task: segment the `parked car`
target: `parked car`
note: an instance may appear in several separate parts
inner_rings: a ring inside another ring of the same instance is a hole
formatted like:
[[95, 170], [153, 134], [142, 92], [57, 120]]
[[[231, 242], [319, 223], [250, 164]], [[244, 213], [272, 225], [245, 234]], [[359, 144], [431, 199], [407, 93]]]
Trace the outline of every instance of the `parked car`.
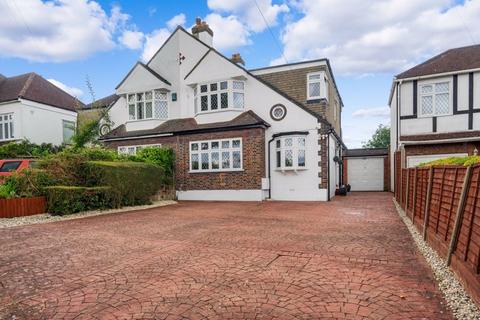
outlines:
[[24, 169], [28, 169], [33, 167], [36, 161], [35, 159], [4, 159], [0, 160], [0, 183], [6, 177], [11, 175], [15, 172], [18, 172]]

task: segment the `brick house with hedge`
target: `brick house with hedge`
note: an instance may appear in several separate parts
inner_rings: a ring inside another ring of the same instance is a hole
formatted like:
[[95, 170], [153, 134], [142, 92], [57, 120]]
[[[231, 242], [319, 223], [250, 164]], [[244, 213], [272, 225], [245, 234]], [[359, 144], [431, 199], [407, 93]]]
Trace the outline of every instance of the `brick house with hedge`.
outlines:
[[121, 153], [134, 154], [141, 148], [147, 146], [159, 146], [172, 148], [176, 156], [175, 172], [177, 195], [180, 200], [247, 200], [260, 201], [265, 199], [327, 201], [334, 195], [341, 182], [341, 154], [345, 147], [341, 139], [341, 112], [343, 106], [328, 59], [323, 59], [250, 70], [244, 69], [242, 58], [236, 53], [230, 60], [212, 47], [213, 32], [207, 24], [198, 18], [190, 33], [179, 26], [146, 64], [138, 62], [116, 88], [117, 99], [109, 108], [111, 127], [103, 130], [105, 134], [101, 138], [105, 145]]
[[408, 70], [397, 75], [394, 79], [389, 100], [391, 116], [391, 185], [392, 191], [399, 178], [392, 173], [400, 168], [412, 167], [424, 162], [454, 156], [464, 156], [477, 154], [480, 147], [480, 45], [451, 49], [436, 56]]

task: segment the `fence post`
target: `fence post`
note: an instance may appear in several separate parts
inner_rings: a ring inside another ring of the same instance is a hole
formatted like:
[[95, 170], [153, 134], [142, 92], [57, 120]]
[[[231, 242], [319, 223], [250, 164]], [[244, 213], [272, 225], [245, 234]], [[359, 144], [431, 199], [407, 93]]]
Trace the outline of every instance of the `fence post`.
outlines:
[[417, 197], [416, 198], [417, 180], [417, 167], [415, 167], [414, 173], [413, 190], [413, 195], [412, 193], [413, 199], [412, 217], [412, 224], [414, 221], [416, 205], [416, 201]]
[[408, 217], [408, 211], [409, 193], [409, 185], [410, 169], [407, 168], [406, 171], [406, 182], [405, 193], [406, 191], [405, 198], [405, 212]]
[[461, 225], [462, 221], [468, 193], [471, 178], [472, 174], [472, 166], [468, 166], [467, 169], [464, 180], [461, 194], [458, 206], [456, 215], [454, 228], [452, 233], [452, 237], [450, 243], [447, 255], [447, 265], [449, 266], [451, 262], [451, 258], [453, 253], [456, 248], [457, 243]]
[[429, 169], [429, 177], [428, 182], [426, 199], [424, 215], [423, 235], [423, 239], [426, 240], [428, 225], [429, 221], [430, 203], [432, 190], [433, 182], [433, 175], [434, 169], [432, 165]]

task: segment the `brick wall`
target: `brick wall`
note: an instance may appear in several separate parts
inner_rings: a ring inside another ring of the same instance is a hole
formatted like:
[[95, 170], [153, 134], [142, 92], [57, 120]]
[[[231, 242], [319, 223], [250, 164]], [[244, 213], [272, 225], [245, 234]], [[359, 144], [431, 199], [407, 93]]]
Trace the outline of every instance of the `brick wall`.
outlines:
[[[332, 78], [325, 66], [315, 66], [317, 67], [304, 68], [259, 75], [256, 76], [271, 84], [278, 89], [284, 92], [300, 104], [304, 105], [313, 111], [325, 117], [333, 126], [338, 134], [341, 134], [340, 121], [340, 105], [338, 106], [337, 111], [338, 116], [336, 121], [334, 121], [333, 104], [336, 97], [339, 100], [336, 93]], [[329, 84], [328, 103], [325, 101], [314, 103], [307, 103], [307, 74], [311, 72], [316, 72], [318, 71], [324, 71], [329, 79]]]
[[319, 129], [318, 132], [319, 136], [318, 143], [320, 147], [318, 154], [320, 157], [318, 165], [319, 169], [318, 176], [320, 179], [319, 189], [328, 189], [328, 136], [322, 140], [321, 135], [326, 133], [327, 130]]
[[458, 153], [467, 153], [472, 156], [475, 148], [480, 151], [480, 142], [462, 142], [460, 143], [436, 144], [425, 145], [405, 146], [405, 152], [406, 156], [419, 155], [441, 154]]
[[[176, 190], [218, 190], [261, 189], [261, 180], [265, 175], [265, 136], [264, 129], [260, 128], [253, 129], [183, 135], [164, 137], [117, 141], [105, 142], [106, 146], [115, 149], [120, 146], [151, 144], [161, 144], [165, 147], [169, 147], [173, 149], [176, 155], [175, 172]], [[231, 172], [189, 173], [189, 142], [192, 141], [231, 138], [235, 138], [241, 136], [243, 147], [243, 171]]]

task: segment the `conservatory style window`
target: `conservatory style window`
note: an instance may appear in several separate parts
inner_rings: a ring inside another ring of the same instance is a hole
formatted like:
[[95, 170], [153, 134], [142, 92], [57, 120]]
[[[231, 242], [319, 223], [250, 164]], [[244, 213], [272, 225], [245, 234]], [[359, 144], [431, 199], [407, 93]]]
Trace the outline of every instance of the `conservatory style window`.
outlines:
[[229, 139], [215, 140], [190, 142], [190, 172], [206, 172], [229, 171], [237, 171], [242, 170], [243, 163], [242, 156], [242, 138]]
[[280, 137], [275, 140], [276, 153], [276, 168], [280, 170], [297, 170], [306, 169], [305, 144], [305, 136], [286, 136], [284, 137]]
[[135, 93], [127, 95], [129, 118], [129, 120], [157, 119], [168, 119], [168, 110], [167, 93], [164, 91], [156, 89], [156, 90]]
[[197, 85], [194, 89], [194, 102], [195, 114], [206, 112], [215, 112], [229, 109], [240, 110], [244, 108], [244, 87], [245, 85], [244, 81], [236, 80], [227, 80], [223, 81]]

